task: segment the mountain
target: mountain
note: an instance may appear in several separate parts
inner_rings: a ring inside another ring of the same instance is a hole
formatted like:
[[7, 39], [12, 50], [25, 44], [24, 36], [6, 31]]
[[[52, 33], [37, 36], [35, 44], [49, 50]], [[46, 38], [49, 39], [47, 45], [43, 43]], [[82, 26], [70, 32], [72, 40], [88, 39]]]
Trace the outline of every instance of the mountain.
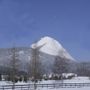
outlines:
[[[24, 71], [28, 70], [27, 69], [27, 66], [30, 61], [31, 53], [31, 48], [39, 48], [40, 54], [40, 59], [42, 63], [42, 65], [44, 68], [45, 72], [51, 72], [51, 71], [53, 67], [53, 66], [56, 56], [60, 56], [59, 57], [64, 59], [62, 60], [68, 60], [66, 61], [71, 62], [75, 61], [73, 58], [64, 48], [58, 41], [50, 37], [47, 36], [40, 39], [40, 40], [34, 43], [29, 47], [19, 47], [17, 48], [17, 52], [19, 55], [19, 60], [21, 61], [20, 64], [20, 69]], [[0, 49], [0, 66], [4, 67], [8, 67], [10, 59], [10, 50], [12, 49], [8, 48], [2, 48], [4, 49]]]
[[[48, 71], [49, 73], [53, 71], [52, 70], [56, 57], [59, 56], [60, 58], [60, 60], [62, 60], [68, 63], [69, 65], [70, 63], [70, 67], [74, 66], [74, 64], [76, 61], [75, 60], [66, 50], [58, 41], [50, 37], [46, 36], [40, 39], [40, 40], [36, 42], [31, 45], [31, 48], [38, 48], [40, 52], [40, 60], [41, 60], [45, 71], [43, 71], [47, 73]], [[70, 70], [71, 72], [71, 69]]]
[[63, 58], [69, 59], [70, 60], [74, 60], [74, 59], [63, 47], [58, 41], [50, 37], [46, 36], [46, 37], [41, 38], [39, 41], [31, 45], [31, 46], [33, 49], [36, 44], [36, 47], [40, 47], [41, 45], [40, 52], [41, 52], [51, 55], [55, 56], [59, 56]]

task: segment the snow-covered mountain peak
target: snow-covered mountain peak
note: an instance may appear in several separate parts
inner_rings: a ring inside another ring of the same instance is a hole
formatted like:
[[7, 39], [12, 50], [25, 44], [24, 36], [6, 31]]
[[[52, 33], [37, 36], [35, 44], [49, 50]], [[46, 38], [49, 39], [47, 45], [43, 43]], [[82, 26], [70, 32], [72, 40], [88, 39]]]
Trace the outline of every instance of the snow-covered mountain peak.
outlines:
[[48, 54], [57, 56], [57, 55], [61, 57], [69, 59], [74, 60], [70, 55], [63, 47], [58, 41], [50, 37], [46, 36], [42, 38], [37, 42], [31, 45], [32, 48], [38, 47], [42, 47], [40, 49], [40, 51], [45, 53]]

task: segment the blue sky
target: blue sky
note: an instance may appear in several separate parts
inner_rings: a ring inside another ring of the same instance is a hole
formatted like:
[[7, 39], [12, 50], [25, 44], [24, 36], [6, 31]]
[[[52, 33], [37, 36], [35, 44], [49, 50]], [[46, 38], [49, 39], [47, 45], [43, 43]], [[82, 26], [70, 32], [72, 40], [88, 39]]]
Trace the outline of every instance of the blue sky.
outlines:
[[90, 61], [90, 20], [90, 0], [0, 0], [0, 48], [2, 48], [11, 47], [13, 44], [14, 43], [18, 46], [30, 46], [30, 44], [44, 36], [49, 36], [54, 38], [60, 42], [75, 59], [80, 60], [85, 60]]

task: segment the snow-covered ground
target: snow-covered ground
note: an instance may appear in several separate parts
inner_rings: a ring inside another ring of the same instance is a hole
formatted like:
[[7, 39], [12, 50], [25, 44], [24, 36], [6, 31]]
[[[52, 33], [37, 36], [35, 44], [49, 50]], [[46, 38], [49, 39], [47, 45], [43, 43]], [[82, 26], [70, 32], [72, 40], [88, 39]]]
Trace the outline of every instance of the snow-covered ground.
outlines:
[[[70, 80], [65, 80], [62, 82], [67, 83], [90, 83], [90, 78], [88, 77], [76, 77]], [[35, 89], [37, 90], [90, 90], [90, 87], [86, 87], [76, 88], [59, 88], [61, 87], [55, 88], [49, 87], [48, 89], [47, 87], [45, 88], [46, 87], [40, 88], [42, 87]], [[52, 80], [46, 80], [48, 81], [43, 80], [43, 81], [37, 83], [44, 84], [49, 84], [60, 83], [62, 81], [56, 80], [58, 81]], [[12, 83], [7, 81], [0, 81], [0, 87], [2, 87], [4, 85], [12, 85]], [[22, 82], [17, 82], [16, 85], [21, 85], [30, 84], [31, 83], [32, 85], [32, 82], [26, 82], [28, 83]], [[20, 89], [14, 89], [17, 90], [22, 90]], [[10, 88], [9, 90], [11, 90]], [[0, 88], [0, 90], [1, 90], [1, 89]], [[32, 90], [33, 90], [33, 89], [32, 88]]]
[[90, 88], [89, 87], [86, 87], [82, 88], [40, 88], [42, 89], [38, 88], [37, 90], [90, 90]]

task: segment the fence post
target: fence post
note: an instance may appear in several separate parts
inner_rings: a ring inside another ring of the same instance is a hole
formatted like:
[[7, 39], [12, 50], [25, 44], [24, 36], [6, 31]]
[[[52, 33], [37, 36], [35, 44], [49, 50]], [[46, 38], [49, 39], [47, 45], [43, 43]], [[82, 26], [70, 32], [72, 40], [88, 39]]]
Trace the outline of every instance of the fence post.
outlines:
[[27, 89], [28, 87], [28, 90], [30, 89], [30, 85], [29, 83]]
[[22, 90], [22, 86], [21, 85], [21, 90]]
[[2, 86], [3, 90], [4, 90], [4, 86]]

